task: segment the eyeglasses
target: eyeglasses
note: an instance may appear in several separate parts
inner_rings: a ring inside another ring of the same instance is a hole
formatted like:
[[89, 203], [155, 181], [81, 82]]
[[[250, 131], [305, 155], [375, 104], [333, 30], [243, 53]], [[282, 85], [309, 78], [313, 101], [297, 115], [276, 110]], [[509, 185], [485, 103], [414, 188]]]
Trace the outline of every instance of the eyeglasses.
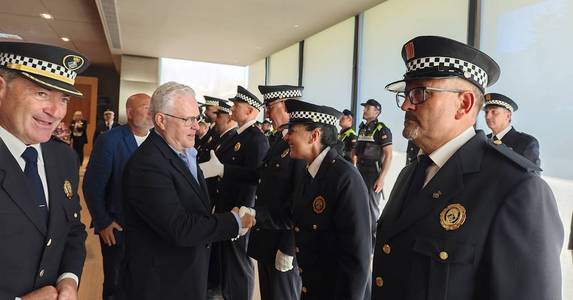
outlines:
[[420, 86], [422, 87], [416, 87], [404, 92], [396, 92], [396, 102], [398, 107], [401, 108], [407, 98], [410, 103], [414, 105], [418, 105], [423, 103], [429, 99], [432, 92], [440, 92], [461, 93], [466, 92], [466, 90], [452, 89], [447, 89], [428, 87]]
[[193, 126], [191, 125], [197, 123], [201, 120], [201, 116], [199, 115], [186, 118], [175, 116], [167, 113], [163, 113], [163, 114], [180, 120], [184, 121], [184, 126], [189, 127]]

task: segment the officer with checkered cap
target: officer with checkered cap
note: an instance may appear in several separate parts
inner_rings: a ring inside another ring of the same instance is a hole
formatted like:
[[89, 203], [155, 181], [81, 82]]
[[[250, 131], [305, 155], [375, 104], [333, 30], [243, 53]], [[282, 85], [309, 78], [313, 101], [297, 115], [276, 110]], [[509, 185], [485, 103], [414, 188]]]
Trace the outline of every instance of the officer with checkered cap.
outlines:
[[302, 280], [302, 290], [301, 299], [363, 299], [370, 268], [371, 241], [368, 237], [371, 233], [370, 219], [364, 215], [368, 208], [368, 196], [365, 184], [355, 167], [343, 158], [333, 146], [338, 143], [336, 125], [341, 114], [338, 110], [327, 106], [322, 106], [298, 100], [286, 100], [285, 103], [289, 114], [288, 131], [286, 138], [292, 158], [305, 161], [307, 167], [296, 187], [292, 211], [296, 246], [296, 258], [300, 267]]
[[274, 130], [271, 134], [267, 134], [269, 140], [269, 144], [272, 146], [275, 141], [280, 141], [283, 137], [283, 133], [278, 129], [282, 125], [272, 121], [274, 119], [278, 119], [271, 116], [274, 114], [283, 115], [287, 113], [283, 101], [287, 99], [299, 99], [302, 97], [304, 88], [303, 86], [283, 85], [259, 85], [258, 88], [263, 97], [265, 105], [265, 116], [271, 120]]
[[504, 95], [496, 93], [489, 93], [485, 95], [485, 106], [484, 108], [486, 124], [493, 132], [487, 135], [494, 143], [504, 144], [516, 152], [522, 155], [540, 167], [539, 146], [538, 140], [534, 137], [526, 133], [517, 131], [511, 124], [513, 114], [518, 108], [517, 103], [510, 98]]
[[213, 150], [212, 146], [217, 144], [218, 134], [215, 127], [215, 122], [219, 108], [219, 104], [221, 101], [225, 102], [225, 100], [218, 98], [204, 95], [205, 103], [204, 107], [205, 109], [204, 113], [205, 119], [209, 126], [207, 132], [202, 137], [198, 138], [195, 147], [198, 151], [197, 160], [200, 163], [204, 162], [209, 160], [209, 154], [210, 150]]
[[0, 267], [3, 275], [0, 281], [0, 299], [28, 298], [32, 299], [64, 297], [77, 298], [77, 289], [86, 254], [84, 244], [86, 236], [85, 228], [80, 219], [80, 204], [77, 192], [79, 167], [77, 157], [68, 145], [50, 139], [52, 133], [65, 116], [71, 96], [81, 96], [82, 92], [74, 86], [76, 76], [90, 65], [86, 57], [72, 50], [41, 44], [18, 42], [0, 42], [0, 182], [4, 182], [0, 189], [0, 211], [7, 212], [1, 216], [0, 226], [4, 232], [13, 234], [3, 234], [0, 246]]
[[[215, 212], [228, 211], [234, 207], [254, 207], [257, 183], [240, 182], [229, 176], [225, 176], [227, 167], [232, 167], [245, 169], [255, 172], [262, 164], [264, 157], [267, 153], [269, 146], [267, 138], [255, 125], [259, 113], [263, 106], [263, 102], [242, 86], [238, 86], [236, 96], [230, 99], [234, 104], [231, 109], [231, 119], [238, 123], [237, 134], [221, 145], [217, 151], [211, 151], [211, 160], [200, 165], [206, 178], [219, 177], [220, 181], [220, 195], [215, 204]], [[240, 299], [251, 300], [254, 286], [254, 267], [247, 253], [248, 236], [242, 236], [236, 240], [216, 243], [213, 249], [218, 249], [219, 257], [223, 275], [221, 279], [223, 297], [227, 299]]]
[[[372, 271], [372, 299], [561, 299], [561, 287], [560, 254], [563, 242], [563, 229], [554, 196], [548, 185], [535, 172], [540, 169], [530, 161], [502, 144], [495, 144], [480, 130], [473, 129], [484, 102], [484, 90], [496, 82], [501, 72], [497, 63], [484, 52], [460, 42], [439, 36], [420, 36], [406, 42], [401, 51], [407, 70], [403, 79], [387, 86], [388, 90], [395, 91], [397, 104], [405, 114], [403, 136], [417, 144], [421, 150], [417, 159], [405, 167], [398, 176], [378, 224]], [[516, 262], [521, 262], [516, 272]]]

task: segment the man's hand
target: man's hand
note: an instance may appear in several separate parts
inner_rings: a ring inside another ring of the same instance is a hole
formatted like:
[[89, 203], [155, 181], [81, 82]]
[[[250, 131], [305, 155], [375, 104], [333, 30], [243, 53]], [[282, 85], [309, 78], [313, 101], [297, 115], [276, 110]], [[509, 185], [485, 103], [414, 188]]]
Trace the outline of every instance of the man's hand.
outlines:
[[114, 233], [114, 229], [119, 231], [123, 231], [122, 227], [114, 221], [111, 224], [99, 232], [100, 237], [107, 246], [112, 246], [116, 244], [116, 241]]
[[236, 207], [231, 210], [239, 215], [241, 222], [241, 227], [238, 233], [242, 236], [246, 234], [250, 228], [251, 228], [256, 224], [256, 220], [255, 218], [256, 212], [254, 209], [242, 206], [241, 209], [240, 209]]
[[58, 297], [58, 290], [53, 286], [45, 286], [41, 288], [33, 291], [21, 297], [22, 300], [56, 300]]
[[77, 300], [78, 298], [78, 293], [76, 283], [73, 279], [69, 278], [65, 278], [58, 283], [57, 286], [58, 295], [57, 300]]
[[210, 160], [206, 162], [198, 164], [201, 169], [205, 178], [209, 178], [217, 176], [222, 177], [223, 177], [224, 171], [224, 165], [220, 162], [215, 153], [212, 149], [210, 152]]
[[294, 257], [289, 255], [285, 254], [279, 250], [278, 249], [276, 254], [275, 261], [275, 267], [278, 271], [282, 272], [286, 272], [291, 270], [292, 268], [293, 270], [293, 261]]
[[379, 176], [374, 183], [373, 188], [374, 192], [378, 193], [382, 191], [384, 182], [384, 178], [381, 176]]

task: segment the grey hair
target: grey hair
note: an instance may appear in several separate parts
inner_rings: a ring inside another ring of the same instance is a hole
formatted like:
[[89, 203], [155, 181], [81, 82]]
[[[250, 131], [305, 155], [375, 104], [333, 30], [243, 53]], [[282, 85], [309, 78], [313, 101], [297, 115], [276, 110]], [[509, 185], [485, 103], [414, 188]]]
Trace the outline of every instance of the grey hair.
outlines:
[[18, 77], [18, 73], [12, 70], [0, 67], [0, 76], [4, 78], [4, 80], [8, 83], [15, 78]]
[[163, 112], [169, 109], [173, 109], [173, 103], [175, 99], [179, 96], [191, 96], [195, 97], [195, 91], [190, 87], [186, 85], [171, 81], [163, 84], [156, 89], [151, 98], [150, 109], [152, 116], [159, 112]]

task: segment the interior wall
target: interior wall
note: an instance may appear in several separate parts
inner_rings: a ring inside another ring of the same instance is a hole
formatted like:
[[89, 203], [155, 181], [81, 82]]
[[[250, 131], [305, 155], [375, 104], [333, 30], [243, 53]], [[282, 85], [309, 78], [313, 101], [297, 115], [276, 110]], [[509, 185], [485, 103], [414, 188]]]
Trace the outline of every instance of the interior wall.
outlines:
[[154, 91], [159, 85], [159, 59], [157, 58], [123, 55], [121, 61], [121, 66], [120, 85], [118, 107], [119, 114], [118, 118], [120, 123], [127, 123], [125, 105], [128, 97], [137, 93], [145, 93], [152, 95]]
[[299, 43], [296, 43], [270, 56], [269, 77], [268, 85], [298, 85], [299, 59]]

